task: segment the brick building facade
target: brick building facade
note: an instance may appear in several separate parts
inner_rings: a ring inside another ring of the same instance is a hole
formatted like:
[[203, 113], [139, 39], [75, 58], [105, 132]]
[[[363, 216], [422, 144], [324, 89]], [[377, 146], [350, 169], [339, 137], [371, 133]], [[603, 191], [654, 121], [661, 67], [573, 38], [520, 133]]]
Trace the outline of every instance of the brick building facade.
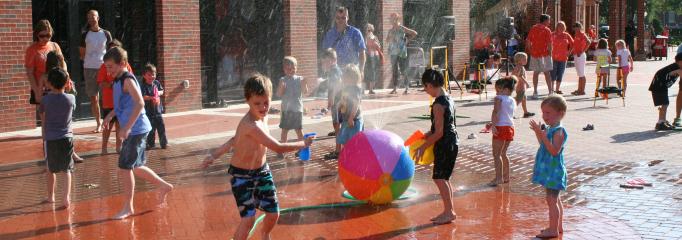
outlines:
[[[195, 110], [202, 108], [202, 79], [202, 53], [200, 25], [201, 1], [197, 0], [186, 1], [182, 0], [153, 0], [155, 5], [155, 59], [158, 67], [158, 73], [167, 91], [163, 101], [168, 112]], [[35, 20], [32, 15], [32, 1], [27, 0], [0, 1], [0, 46], [6, 49], [3, 53], [4, 58], [0, 63], [0, 132], [6, 132], [32, 128], [35, 126], [34, 107], [28, 104], [29, 88], [23, 65], [24, 50], [32, 43], [32, 25]], [[295, 56], [299, 62], [299, 74], [308, 79], [316, 79], [318, 74], [318, 37], [316, 30], [318, 26], [317, 11], [317, 1], [303, 0], [282, 0], [282, 12], [284, 25], [283, 42], [284, 54]], [[446, 14], [454, 16], [457, 26], [448, 43], [450, 65], [459, 70], [469, 59], [469, 1], [446, 0], [447, 4]], [[371, 9], [376, 9], [376, 34], [381, 39], [385, 39], [385, 35], [390, 27], [389, 16], [392, 12], [402, 13], [405, 0], [374, 0], [368, 2], [374, 4]], [[384, 64], [381, 71], [382, 75], [380, 86], [388, 87], [390, 76], [390, 64]], [[69, 64], [71, 72], [78, 65], [77, 61]], [[189, 82], [189, 87], [185, 89], [184, 82]], [[135, 44], [134, 40], [127, 45]], [[63, 1], [69, 3], [73, 1]]]

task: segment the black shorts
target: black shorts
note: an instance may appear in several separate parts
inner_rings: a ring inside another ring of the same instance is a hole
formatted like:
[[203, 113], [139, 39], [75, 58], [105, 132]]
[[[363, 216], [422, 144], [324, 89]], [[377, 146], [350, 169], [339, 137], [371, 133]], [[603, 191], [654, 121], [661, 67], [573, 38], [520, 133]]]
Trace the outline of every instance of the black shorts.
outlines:
[[72, 158], [73, 150], [74, 149], [73, 142], [73, 138], [69, 137], [56, 140], [49, 140], [45, 142], [46, 157], [48, 169], [51, 173], [64, 172], [71, 172], [74, 167], [74, 162]]
[[[102, 119], [105, 119], [108, 114], [112, 111], [113, 111], [113, 109], [107, 108], [103, 108], [102, 111]], [[111, 121], [111, 123], [117, 122], [117, 120], [116, 116], [114, 116]]]
[[458, 154], [458, 147], [456, 139], [442, 139], [434, 144], [434, 165], [432, 179], [440, 179], [449, 180], [455, 166], [456, 158]]
[[658, 89], [654, 91], [651, 91], [653, 100], [655, 106], [669, 105], [669, 101], [668, 90], [667, 88], [663, 89]]
[[[33, 90], [30, 90], [30, 94], [29, 103], [33, 105], [40, 105], [40, 102], [37, 102], [36, 97], [35, 99], [35, 94]], [[48, 94], [48, 91], [47, 90], [43, 91], [42, 97], [43, 96], [44, 96]]]

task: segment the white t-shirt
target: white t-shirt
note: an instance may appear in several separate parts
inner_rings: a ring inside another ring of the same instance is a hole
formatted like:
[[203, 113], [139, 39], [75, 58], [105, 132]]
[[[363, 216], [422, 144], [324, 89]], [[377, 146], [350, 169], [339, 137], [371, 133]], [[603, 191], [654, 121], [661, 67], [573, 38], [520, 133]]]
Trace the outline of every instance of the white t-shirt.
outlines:
[[617, 55], [620, 59], [619, 67], [620, 66], [622, 67], [629, 66], [629, 59], [631, 55], [629, 49], [619, 49], [621, 50], [617, 50]]
[[516, 105], [515, 99], [510, 96], [506, 95], [497, 95], [495, 98], [496, 102], [498, 99], [500, 102], [500, 107], [498, 110], [498, 121], [496, 126], [514, 126], [513, 118]]
[[99, 69], [103, 62], [103, 56], [105, 55], [107, 48], [107, 44], [111, 41], [111, 37], [109, 33], [103, 29], [98, 30], [97, 32], [89, 31], [85, 34], [85, 37], [83, 42], [85, 46], [85, 54], [83, 59], [84, 63], [84, 68], [91, 69]]
[[514, 46], [518, 45], [518, 40], [514, 37], [518, 34], [516, 28], [512, 26], [512, 36], [508, 41], [508, 46]]

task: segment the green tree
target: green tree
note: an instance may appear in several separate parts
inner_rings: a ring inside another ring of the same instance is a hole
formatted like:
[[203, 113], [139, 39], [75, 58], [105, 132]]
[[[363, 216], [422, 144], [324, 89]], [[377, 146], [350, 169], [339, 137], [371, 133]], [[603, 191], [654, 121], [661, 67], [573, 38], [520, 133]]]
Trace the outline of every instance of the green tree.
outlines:
[[655, 19], [660, 19], [666, 12], [671, 11], [675, 12], [682, 15], [682, 0], [647, 0], [647, 20], [650, 22]]

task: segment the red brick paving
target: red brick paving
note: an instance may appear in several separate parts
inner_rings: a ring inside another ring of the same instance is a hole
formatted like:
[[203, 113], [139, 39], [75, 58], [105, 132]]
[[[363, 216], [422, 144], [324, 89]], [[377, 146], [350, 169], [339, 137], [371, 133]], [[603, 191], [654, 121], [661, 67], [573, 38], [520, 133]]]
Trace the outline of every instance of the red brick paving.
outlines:
[[[670, 146], [681, 139], [679, 133], [659, 133], [652, 131], [655, 116], [646, 87], [653, 73], [663, 62], [636, 62], [636, 72], [631, 75], [628, 107], [622, 108], [618, 102], [592, 109], [590, 97], [569, 97], [569, 112], [564, 122], [569, 132], [569, 143], [566, 154], [569, 171], [569, 190], [562, 196], [571, 207], [566, 210], [566, 239], [648, 239], [682, 239], [682, 163], [679, 159], [681, 149]], [[153, 202], [152, 186], [140, 183], [136, 206], [141, 215], [126, 221], [117, 222], [105, 220], [117, 210], [120, 199], [114, 155], [90, 157], [87, 163], [77, 165], [74, 188], [75, 207], [70, 214], [65, 211], [52, 212], [47, 205], [39, 205], [44, 189], [44, 176], [41, 168], [22, 164], [0, 165], [0, 193], [0, 228], [0, 239], [27, 238], [89, 238], [111, 237], [146, 239], [163, 237], [183, 239], [224, 238], [230, 235], [238, 219], [224, 169], [224, 161], [213, 166], [208, 174], [197, 169], [198, 163], [210, 148], [220, 144], [219, 139], [173, 145], [169, 150], [154, 150], [149, 152], [149, 166], [178, 186], [178, 190], [169, 196], [169, 208], [156, 209]], [[418, 167], [413, 186], [419, 190], [419, 198], [399, 202], [388, 208], [361, 207], [330, 210], [308, 211], [283, 216], [274, 233], [274, 237], [300, 236], [305, 239], [325, 238], [408, 239], [457, 239], [488, 238], [492, 239], [527, 238], [544, 226], [546, 217], [542, 189], [529, 183], [537, 143], [530, 132], [525, 129], [527, 119], [517, 119], [517, 136], [510, 149], [512, 164], [512, 183], [509, 187], [489, 188], [482, 186], [493, 177], [489, 135], [477, 134], [489, 117], [491, 108], [490, 101], [458, 101], [458, 114], [470, 117], [458, 119], [458, 130], [463, 141], [454, 177], [456, 210], [461, 215], [455, 224], [433, 227], [424, 219], [441, 209], [434, 187], [429, 178], [429, 168]], [[332, 140], [321, 140], [313, 148], [315, 158], [303, 166], [296, 160], [277, 161], [270, 157], [283, 207], [307, 205], [345, 200], [337, 196], [342, 189], [335, 175], [335, 161], [320, 161], [320, 156], [332, 148]], [[167, 117], [173, 137], [229, 131], [226, 120], [233, 117], [202, 114]], [[395, 132], [404, 137], [416, 129], [427, 129], [428, 121], [409, 118], [426, 113], [426, 108], [415, 108], [366, 117], [368, 128], [379, 127]], [[36, 155], [36, 139], [17, 139], [10, 141], [5, 138], [0, 143], [0, 147], [21, 145], [0, 158], [0, 164], [9, 162], [8, 158]], [[368, 109], [405, 104], [390, 100], [425, 101], [425, 94], [412, 94], [405, 96], [378, 95], [375, 99], [388, 102], [365, 101]], [[646, 177], [654, 186], [639, 190], [625, 190], [617, 186], [633, 176]], [[329, 128], [328, 122], [305, 126], [312, 131], [323, 132]], [[570, 92], [574, 87], [570, 68], [563, 92]], [[595, 131], [584, 132], [579, 129], [588, 122], [596, 125]], [[323, 101], [306, 102], [312, 108], [325, 105]], [[647, 167], [647, 162], [658, 159], [665, 160], [660, 164]], [[529, 101], [529, 107], [537, 112], [539, 101]], [[469, 133], [477, 133], [475, 141], [465, 139]], [[85, 184], [97, 184], [97, 188], [87, 188]], [[82, 128], [76, 132], [88, 131], [93, 128]]]

